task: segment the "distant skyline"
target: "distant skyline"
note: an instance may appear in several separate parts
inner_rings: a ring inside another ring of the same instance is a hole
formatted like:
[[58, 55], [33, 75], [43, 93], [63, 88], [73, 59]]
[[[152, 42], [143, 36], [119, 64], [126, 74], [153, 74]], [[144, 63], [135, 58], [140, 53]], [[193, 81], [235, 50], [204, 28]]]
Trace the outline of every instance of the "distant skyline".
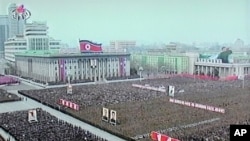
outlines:
[[32, 15], [28, 22], [35, 21], [46, 21], [49, 27], [49, 35], [54, 38], [59, 40], [72, 46], [78, 45], [78, 39], [84, 39], [91, 40], [98, 43], [108, 44], [110, 40], [136, 40], [141, 44], [156, 43], [167, 43], [173, 41], [191, 44], [194, 42], [208, 42], [231, 43], [235, 42], [238, 38], [242, 39], [246, 44], [250, 43], [250, 26], [249, 18], [250, 12], [248, 0], [104, 0], [76, 0], [72, 1], [64, 0], [45, 0], [41, 1], [29, 0], [0, 0], [0, 15], [8, 14], [7, 8], [10, 3], [16, 3], [17, 5], [24, 4], [25, 8], [30, 10]]

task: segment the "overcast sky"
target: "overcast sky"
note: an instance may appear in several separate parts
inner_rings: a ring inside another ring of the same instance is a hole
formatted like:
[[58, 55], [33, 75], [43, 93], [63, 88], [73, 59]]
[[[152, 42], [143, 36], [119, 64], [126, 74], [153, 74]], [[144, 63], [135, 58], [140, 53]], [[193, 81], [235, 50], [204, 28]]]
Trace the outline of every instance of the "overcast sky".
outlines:
[[79, 38], [90, 40], [100, 43], [107, 43], [111, 40], [136, 40], [147, 43], [152, 42], [163, 42], [167, 43], [171, 41], [176, 41], [188, 43], [197, 42], [220, 42], [218, 43], [234, 42], [238, 37], [248, 43], [249, 43], [250, 36], [248, 34], [250, 30], [247, 25], [249, 19], [247, 16], [249, 5], [246, 0], [0, 0], [0, 15], [6, 14], [8, 5], [12, 2], [19, 4], [23, 4], [32, 14], [29, 21], [47, 21], [49, 28], [49, 35], [66, 43], [72, 44], [77, 42]]

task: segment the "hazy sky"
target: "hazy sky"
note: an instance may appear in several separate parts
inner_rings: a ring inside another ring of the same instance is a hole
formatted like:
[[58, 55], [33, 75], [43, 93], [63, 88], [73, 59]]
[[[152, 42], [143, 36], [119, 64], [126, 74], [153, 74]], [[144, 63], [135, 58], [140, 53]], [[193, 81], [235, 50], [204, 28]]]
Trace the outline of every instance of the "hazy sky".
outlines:
[[176, 41], [188, 43], [197, 42], [218, 42], [222, 43], [227, 42], [234, 42], [238, 37], [249, 43], [250, 36], [248, 34], [247, 30], [250, 31], [248, 26], [249, 20], [247, 13], [249, 7], [247, 1], [249, 0], [0, 0], [0, 14], [6, 14], [8, 5], [12, 2], [19, 4], [24, 4], [25, 7], [30, 10], [32, 14], [29, 21], [47, 21], [49, 28], [49, 35], [66, 43], [73, 44], [77, 44], [78, 38], [91, 40], [100, 43], [107, 43], [111, 40], [137, 40], [140, 42], [163, 42], [167, 43], [171, 41]]

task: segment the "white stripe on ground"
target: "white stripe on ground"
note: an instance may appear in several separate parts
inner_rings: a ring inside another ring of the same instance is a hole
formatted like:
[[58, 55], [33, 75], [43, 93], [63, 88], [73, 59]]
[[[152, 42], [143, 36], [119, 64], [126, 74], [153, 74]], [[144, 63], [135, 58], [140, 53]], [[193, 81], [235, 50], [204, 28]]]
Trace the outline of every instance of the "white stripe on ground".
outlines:
[[[220, 120], [220, 118], [214, 118], [212, 119], [206, 120], [190, 124], [174, 127], [162, 130], [157, 131], [155, 131], [160, 133], [169, 132], [176, 131], [176, 130], [188, 128], [193, 127], [204, 124], [209, 123]], [[150, 133], [145, 133], [147, 134], [138, 135], [132, 138], [136, 140], [137, 140], [144, 137], [145, 139], [145, 137], [149, 137], [150, 135]]]

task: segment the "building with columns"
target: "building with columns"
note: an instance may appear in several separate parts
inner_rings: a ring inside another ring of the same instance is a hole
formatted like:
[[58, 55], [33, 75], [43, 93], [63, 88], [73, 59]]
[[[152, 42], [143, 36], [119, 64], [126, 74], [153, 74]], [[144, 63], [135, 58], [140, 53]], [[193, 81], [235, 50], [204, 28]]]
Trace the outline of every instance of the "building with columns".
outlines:
[[104, 81], [108, 78], [119, 77], [125, 77], [130, 75], [130, 54], [124, 53], [114, 53], [116, 54], [108, 53], [74, 53], [70, 54], [56, 53], [52, 53], [48, 51], [27, 51], [27, 52], [16, 54], [16, 63], [15, 61], [17, 71], [17, 75], [30, 78], [44, 82], [66, 82], [69, 76], [71, 80], [87, 80], [95, 82], [96, 81]]
[[[219, 77], [224, 78], [225, 78], [228, 76], [233, 76], [231, 75], [240, 76], [249, 75], [250, 73], [250, 61], [245, 61], [243, 62], [239, 61], [239, 59], [235, 58], [234, 57], [234, 61], [231, 63], [222, 63], [222, 60], [220, 59], [206, 59], [198, 58], [195, 62], [193, 67], [196, 72], [201, 73], [207, 74], [211, 73], [216, 69], [219, 73]], [[248, 59], [249, 60], [250, 60], [250, 58]]]

